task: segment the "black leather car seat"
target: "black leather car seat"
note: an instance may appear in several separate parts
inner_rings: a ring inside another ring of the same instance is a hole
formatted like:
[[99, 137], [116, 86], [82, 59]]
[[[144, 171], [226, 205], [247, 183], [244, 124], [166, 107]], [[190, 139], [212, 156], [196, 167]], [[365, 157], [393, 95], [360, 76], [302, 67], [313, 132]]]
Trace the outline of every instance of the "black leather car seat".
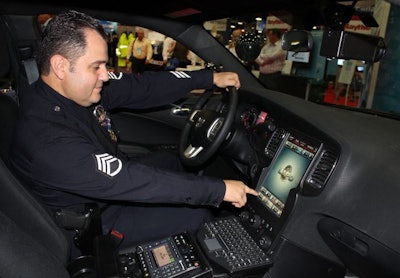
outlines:
[[11, 58], [10, 43], [4, 23], [0, 20], [0, 78], [1, 82], [0, 105], [0, 277], [70, 277], [67, 268], [70, 258], [70, 248], [69, 243], [63, 232], [55, 223], [53, 219], [39, 201], [23, 186], [5, 164], [9, 157], [8, 152], [12, 141], [14, 128], [18, 117], [18, 104], [15, 97], [13, 70]]
[[[104, 252], [112, 264], [115, 249], [105, 249], [103, 253], [101, 243], [109, 244], [109, 238], [102, 235], [99, 209], [91, 204], [87, 204], [88, 210], [82, 214], [73, 213], [68, 211], [59, 211], [53, 216], [46, 208], [18, 179], [7, 166], [3, 158], [9, 158], [8, 149], [12, 140], [13, 132], [17, 118], [18, 106], [16, 102], [6, 94], [0, 94], [0, 122], [1, 126], [0, 139], [1, 144], [0, 167], [0, 277], [10, 278], [15, 277], [22, 278], [27, 277], [56, 278], [71, 277], [92, 278], [97, 277], [96, 268], [95, 254], [104, 257]], [[71, 254], [71, 246], [73, 239], [77, 247], [81, 250], [82, 256], [77, 257], [77, 254]]]
[[13, 175], [7, 167], [2, 159], [0, 159], [0, 277], [52, 277], [70, 277], [67, 268], [69, 261], [69, 243], [61, 229], [57, 226], [52, 218], [44, 208], [24, 187]]
[[[14, 135], [14, 130], [18, 117], [18, 94], [23, 92], [24, 88], [32, 82], [27, 76], [26, 70], [21, 70], [18, 60], [22, 57], [24, 62], [27, 56], [18, 56], [18, 51], [22, 53], [18, 43], [14, 39], [10, 39], [9, 32], [10, 25], [4, 17], [0, 15], [0, 143], [0, 277], [22, 277], [60, 278], [67, 277], [94, 277], [93, 259], [89, 256], [85, 256], [71, 260], [71, 241], [67, 236], [74, 233], [74, 227], [71, 234], [65, 232], [69, 227], [70, 219], [74, 220], [79, 219], [81, 224], [86, 224], [81, 234], [88, 235], [87, 230], [91, 232], [81, 243], [94, 240], [94, 236], [98, 231], [98, 223], [90, 224], [92, 220], [90, 213], [85, 216], [68, 214], [61, 212], [57, 219], [46, 208], [19, 180], [9, 168], [9, 151]], [[27, 19], [17, 18], [16, 22], [27, 22]], [[30, 49], [23, 43], [22, 49]], [[63, 223], [63, 227], [59, 227], [59, 223]], [[63, 217], [64, 213], [69, 217]]]
[[17, 120], [18, 112], [18, 105], [13, 98], [4, 93], [0, 93], [0, 109], [1, 113], [0, 120], [0, 129], [2, 134], [0, 137], [0, 157], [2, 157], [4, 161], [8, 162], [9, 153], [8, 153], [12, 141], [14, 129]]

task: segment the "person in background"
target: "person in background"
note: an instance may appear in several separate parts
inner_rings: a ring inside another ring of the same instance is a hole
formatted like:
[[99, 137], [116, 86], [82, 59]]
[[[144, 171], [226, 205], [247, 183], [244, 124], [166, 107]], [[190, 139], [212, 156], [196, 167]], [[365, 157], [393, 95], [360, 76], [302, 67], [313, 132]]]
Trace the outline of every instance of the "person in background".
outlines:
[[129, 44], [127, 56], [127, 62], [131, 62], [132, 73], [139, 74], [143, 73], [146, 69], [146, 65], [149, 64], [153, 54], [153, 50], [152, 46], [151, 41], [145, 38], [145, 32], [143, 28], [138, 28], [137, 30], [135, 39]]
[[115, 50], [116, 52], [117, 62], [117, 66], [116, 70], [119, 71], [124, 71], [127, 65], [127, 58], [126, 60], [128, 50], [129, 42], [127, 32], [125, 32], [125, 31], [121, 33], [118, 40], [117, 46]]
[[40, 25], [41, 29], [42, 32], [43, 30], [47, 25], [50, 20], [54, 17], [54, 14], [49, 14], [45, 13], [47, 14], [39, 14], [38, 17], [38, 21]]
[[129, 31], [127, 37], [128, 37], [129, 45], [135, 38], [135, 36], [133, 32]]
[[237, 57], [236, 48], [235, 50], [236, 43], [241, 35], [242, 35], [242, 30], [240, 29], [236, 29], [232, 31], [231, 35], [231, 39], [228, 45], [226, 45], [230, 52]]
[[190, 61], [192, 66], [197, 66], [204, 67], [204, 60], [203, 60], [197, 55], [192, 51], [190, 50], [189, 49], [187, 57], [189, 61]]
[[279, 90], [281, 79], [281, 71], [284, 66], [287, 54], [287, 51], [282, 49], [282, 43], [281, 38], [282, 34], [281, 30], [277, 29], [268, 29], [266, 32], [267, 38], [267, 42], [262, 48], [259, 55], [254, 61], [259, 65], [259, 80], [268, 88], [272, 90]]
[[224, 45], [224, 38], [221, 34], [217, 33], [215, 36], [216, 40], [221, 44]]
[[189, 65], [191, 65], [191, 62], [188, 57], [189, 53], [189, 49], [186, 46], [179, 42], [176, 42], [175, 45], [174, 51], [172, 55], [172, 59], [176, 59], [176, 61], [177, 67], [184, 68], [185, 68]]
[[189, 60], [189, 52], [190, 52], [188, 48], [179, 42], [175, 42], [173, 52], [167, 63], [164, 68], [166, 70], [174, 70], [177, 68], [186, 68], [189, 64], [190, 66], [192, 62], [193, 61]]
[[[21, 99], [21, 111], [10, 153], [12, 169], [25, 185], [53, 212], [64, 208], [80, 213], [85, 210], [85, 204], [96, 202], [102, 211], [101, 220], [104, 233], [115, 230], [125, 235], [120, 248], [161, 238], [185, 231], [195, 232], [203, 222], [213, 218], [214, 209], [226, 201], [239, 209], [247, 203], [247, 193], [257, 196], [257, 192], [239, 180], [228, 180], [199, 174], [182, 166], [178, 153], [164, 151], [130, 159], [118, 149], [118, 132], [114, 127], [108, 111], [121, 107], [132, 109], [142, 109], [167, 105], [180, 99], [193, 89], [210, 89], [214, 86], [224, 88], [230, 86], [241, 88], [238, 74], [231, 72], [215, 72], [209, 69], [185, 72], [167, 71], [146, 71], [139, 75], [129, 73], [109, 72], [106, 66], [108, 60], [107, 35], [98, 20], [78, 11], [69, 10], [59, 14], [50, 21], [43, 34], [39, 47], [38, 63], [41, 77], [29, 87]], [[79, 255], [78, 249], [73, 249], [72, 254]]]
[[109, 55], [109, 66], [115, 69], [117, 66], [117, 58], [116, 51], [118, 44], [118, 36], [116, 32], [114, 31], [112, 31], [109, 35], [108, 49]]
[[[127, 57], [130, 52], [129, 51], [129, 47], [134, 40], [135, 39], [135, 35], [132, 31], [128, 31], [127, 36], [128, 42]], [[126, 61], [126, 67], [125, 71], [127, 72], [131, 72], [132, 68], [132, 63], [130, 59], [126, 59], [129, 61]]]
[[164, 69], [168, 70], [172, 70], [175, 69], [176, 66], [172, 64], [171, 58], [172, 58], [175, 48], [176, 42], [173, 38], [169, 37], [166, 37], [163, 42], [163, 48], [162, 53]]

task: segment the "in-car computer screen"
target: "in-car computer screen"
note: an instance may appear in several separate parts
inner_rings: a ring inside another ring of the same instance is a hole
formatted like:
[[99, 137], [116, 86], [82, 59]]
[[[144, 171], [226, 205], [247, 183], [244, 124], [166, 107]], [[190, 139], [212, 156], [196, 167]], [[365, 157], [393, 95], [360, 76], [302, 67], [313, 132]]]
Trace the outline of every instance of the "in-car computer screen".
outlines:
[[273, 212], [278, 217], [280, 217], [285, 206], [290, 190], [297, 187], [303, 177], [318, 149], [318, 146], [313, 146], [290, 135], [289, 135], [285, 141], [283, 146], [277, 154], [270, 167], [264, 170], [264, 171], [257, 186], [258, 196], [263, 205]]

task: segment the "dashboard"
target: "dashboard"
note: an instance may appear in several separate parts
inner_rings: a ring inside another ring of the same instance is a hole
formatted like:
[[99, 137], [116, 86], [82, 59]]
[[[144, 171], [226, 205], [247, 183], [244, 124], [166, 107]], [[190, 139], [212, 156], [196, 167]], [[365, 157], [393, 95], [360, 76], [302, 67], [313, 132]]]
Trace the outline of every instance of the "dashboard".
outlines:
[[[225, 154], [230, 156], [244, 175], [248, 177], [254, 187], [258, 187], [264, 178], [264, 184], [268, 183], [273, 178], [267, 173], [275, 172], [280, 180], [292, 183], [291, 188], [301, 187], [300, 193], [307, 195], [318, 195], [334, 169], [337, 160], [339, 156], [339, 149], [333, 141], [318, 133], [314, 136], [310, 134], [311, 129], [293, 120], [285, 119], [291, 123], [275, 119], [272, 112], [260, 108], [254, 104], [245, 103], [239, 107], [236, 127], [230, 136], [230, 140], [227, 144]], [[278, 208], [279, 214], [283, 213]]]
[[[384, 269], [390, 273], [399, 273], [398, 267], [390, 262], [400, 259], [400, 255], [396, 251], [396, 234], [390, 230], [379, 227], [390, 225], [388, 220], [391, 216], [387, 201], [392, 208], [399, 207], [394, 198], [389, 197], [398, 189], [387, 175], [380, 175], [375, 172], [377, 168], [386, 173], [392, 172], [390, 167], [382, 167], [377, 164], [378, 159], [382, 164], [389, 166], [388, 161], [396, 161], [396, 155], [387, 149], [384, 142], [389, 142], [392, 150], [397, 149], [398, 144], [393, 139], [399, 135], [392, 129], [394, 122], [338, 109], [329, 111], [327, 115], [324, 107], [315, 107], [306, 103], [301, 106], [295, 101], [284, 106], [276, 102], [271, 102], [259, 95], [250, 93], [240, 99], [237, 111], [235, 125], [222, 151], [243, 179], [259, 193], [258, 197], [249, 196], [245, 209], [240, 212], [239, 216], [252, 231], [252, 235], [263, 249], [278, 256], [279, 267], [272, 267], [269, 273], [281, 277], [291, 277], [285, 265], [293, 265], [293, 260], [299, 261], [299, 270], [309, 262], [319, 261], [321, 268], [334, 268], [344, 263], [357, 272], [369, 277], [381, 274], [380, 269]], [[374, 158], [367, 156], [372, 143]], [[390, 259], [383, 262], [383, 254]], [[375, 126], [372, 133], [368, 126]]]
[[[325, 277], [326, 269], [346, 264], [359, 273], [368, 273], [363, 277], [381, 277], [375, 269], [384, 269], [399, 274], [397, 264], [389, 263], [400, 259], [396, 250], [400, 250], [397, 232], [400, 228], [394, 210], [400, 209], [398, 198], [400, 190], [394, 177], [398, 177], [398, 150], [399, 134], [394, 121], [334, 108], [316, 106], [310, 103], [293, 100], [273, 101], [241, 88], [234, 121], [226, 139], [219, 150], [218, 161], [211, 164], [210, 174], [223, 178], [241, 179], [260, 193], [258, 197], [249, 196], [245, 208], [235, 212], [252, 232], [252, 236], [266, 252], [273, 253], [274, 264], [269, 272], [272, 277], [293, 277], [292, 273], [282, 273], [290, 268], [299, 270], [316, 271], [317, 275], [307, 277]], [[216, 94], [214, 102], [209, 105], [214, 108], [221, 104], [221, 94]], [[388, 258], [382, 262], [383, 254]], [[285, 98], [281, 94], [275, 98]]]
[[[334, 170], [339, 157], [339, 151], [332, 142], [321, 136], [310, 136], [308, 128], [301, 123], [294, 121], [288, 122], [277, 120], [273, 117], [274, 111], [260, 108], [261, 104], [256, 104], [246, 101], [238, 106], [236, 125], [224, 152], [229, 157], [235, 166], [243, 175], [258, 193], [258, 197], [249, 196], [245, 211], [240, 213], [241, 218], [255, 228], [253, 236], [259, 239], [263, 248], [268, 249], [281, 232], [295, 205], [298, 196], [316, 196], [321, 193]], [[293, 126], [294, 122], [298, 126]], [[308, 133], [304, 132], [304, 127]]]

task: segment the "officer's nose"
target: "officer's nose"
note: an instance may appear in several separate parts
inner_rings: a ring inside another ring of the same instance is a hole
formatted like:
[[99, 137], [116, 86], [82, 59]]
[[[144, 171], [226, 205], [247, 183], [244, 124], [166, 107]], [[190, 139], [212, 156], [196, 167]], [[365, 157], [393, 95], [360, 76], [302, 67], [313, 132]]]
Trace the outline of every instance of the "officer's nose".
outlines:
[[99, 78], [101, 81], [105, 82], [109, 81], [108, 71], [106, 67], [102, 67], [101, 70]]

